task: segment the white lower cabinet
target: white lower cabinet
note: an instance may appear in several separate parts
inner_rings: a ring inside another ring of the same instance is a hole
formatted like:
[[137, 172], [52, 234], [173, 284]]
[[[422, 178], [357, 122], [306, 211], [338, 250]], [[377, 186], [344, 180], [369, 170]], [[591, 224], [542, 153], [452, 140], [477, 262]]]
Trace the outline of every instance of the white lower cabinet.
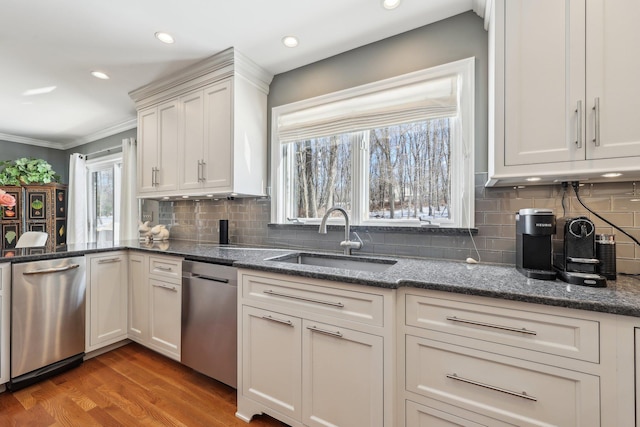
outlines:
[[600, 426], [599, 396], [599, 377], [592, 375], [543, 365], [468, 348], [411, 336], [406, 336], [406, 366], [407, 390], [426, 397], [443, 400], [486, 415], [493, 415], [516, 425], [539, 426]]
[[182, 288], [180, 284], [157, 280], [158, 279], [149, 279], [150, 290], [149, 307], [149, 330], [150, 334], [149, 347], [150, 347], [176, 360], [180, 361], [181, 321], [181, 296]]
[[149, 296], [147, 275], [148, 267], [148, 256], [138, 253], [129, 253], [129, 276], [128, 299], [128, 338], [142, 344], [146, 344], [149, 339], [149, 319], [148, 300]]
[[87, 292], [86, 317], [87, 321], [85, 351], [89, 352], [123, 340], [127, 338], [127, 286], [128, 282], [127, 261], [127, 252], [111, 252], [109, 253], [89, 254], [85, 256], [87, 269]]
[[180, 362], [181, 322], [182, 288], [181, 284], [182, 258], [131, 252], [129, 262], [129, 281], [128, 334], [129, 338], [141, 344]]
[[301, 381], [302, 347], [302, 322], [300, 318], [244, 305], [242, 309], [242, 334], [240, 364], [243, 374], [240, 388], [243, 397], [270, 408], [292, 419], [302, 419], [302, 385]]
[[10, 311], [11, 271], [11, 263], [0, 264], [0, 385], [7, 383], [10, 378], [9, 364], [10, 356], [9, 350], [10, 344]]
[[383, 374], [384, 370], [383, 357], [383, 337], [340, 327], [335, 325], [303, 320], [302, 380], [303, 388], [303, 421], [305, 425], [322, 427], [327, 426], [359, 426], [382, 427], [384, 422]]
[[619, 338], [617, 316], [598, 313], [418, 289], [401, 288], [398, 297], [398, 405], [403, 408], [397, 424], [406, 427], [429, 426], [534, 426], [590, 427], [627, 424], [628, 416], [619, 412], [628, 410], [615, 400], [607, 398], [619, 392], [617, 343]]
[[394, 292], [387, 289], [373, 288], [267, 273], [259, 273], [239, 270], [239, 364], [238, 417], [248, 422], [254, 414], [265, 413], [292, 426], [366, 426], [371, 427], [394, 426], [394, 388], [393, 363], [395, 359], [392, 340]]

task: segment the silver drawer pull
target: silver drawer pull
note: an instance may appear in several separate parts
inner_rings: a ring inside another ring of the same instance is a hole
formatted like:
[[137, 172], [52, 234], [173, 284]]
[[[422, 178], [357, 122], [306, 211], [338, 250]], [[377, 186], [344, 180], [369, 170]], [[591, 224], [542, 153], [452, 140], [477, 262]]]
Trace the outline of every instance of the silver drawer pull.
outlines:
[[446, 377], [455, 380], [485, 388], [503, 393], [517, 397], [537, 402], [537, 398], [529, 395], [525, 392], [520, 393], [516, 392], [506, 389], [493, 386], [483, 383], [465, 378], [457, 376], [454, 372], [453, 374], [446, 374]]
[[331, 331], [319, 328], [315, 326], [309, 326], [306, 328], [314, 332], [335, 337], [341, 338], [344, 336], [338, 331]]
[[263, 293], [270, 295], [293, 299], [320, 304], [327, 305], [335, 307], [343, 308], [344, 304], [337, 302], [315, 299], [277, 292], [272, 290], [264, 290]]
[[284, 320], [272, 317], [273, 316], [267, 315], [265, 315], [261, 317], [263, 318], [263, 319], [274, 322], [287, 325], [292, 327], [294, 326], [292, 322], [289, 320]]
[[120, 262], [121, 260], [121, 258], [109, 258], [107, 259], [102, 259], [98, 260], [98, 263], [101, 264], [117, 262]]
[[157, 287], [169, 290], [175, 292], [179, 291], [178, 290], [177, 287], [169, 285], [155, 284], [152, 285], [155, 287]]
[[464, 319], [453, 316], [447, 316], [446, 319], [450, 321], [468, 324], [490, 328], [503, 330], [507, 331], [516, 332], [529, 335], [537, 335], [537, 332], [529, 330], [525, 328], [518, 328], [487, 323], [471, 320]]
[[24, 271], [22, 274], [25, 275], [32, 275], [47, 274], [67, 271], [73, 269], [79, 268], [79, 264], [73, 264], [61, 267], [56, 267], [47, 269], [39, 270]]
[[170, 267], [167, 267], [159, 265], [154, 268], [161, 271], [171, 272], [174, 270]]

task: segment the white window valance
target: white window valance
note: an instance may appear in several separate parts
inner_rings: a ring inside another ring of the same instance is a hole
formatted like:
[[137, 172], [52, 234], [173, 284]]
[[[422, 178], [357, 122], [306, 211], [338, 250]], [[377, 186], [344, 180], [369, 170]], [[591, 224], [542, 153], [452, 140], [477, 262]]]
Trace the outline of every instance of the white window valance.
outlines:
[[280, 114], [277, 121], [278, 140], [283, 143], [383, 127], [425, 120], [455, 116], [457, 112], [457, 74], [385, 89], [337, 100], [290, 112]]

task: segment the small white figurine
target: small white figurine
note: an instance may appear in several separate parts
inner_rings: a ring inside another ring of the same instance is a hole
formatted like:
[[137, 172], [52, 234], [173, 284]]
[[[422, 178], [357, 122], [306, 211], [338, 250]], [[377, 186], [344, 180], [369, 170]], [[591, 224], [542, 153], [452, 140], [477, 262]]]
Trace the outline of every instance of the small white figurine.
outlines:
[[140, 221], [138, 221], [139, 224], [139, 228], [138, 228], [140, 240], [150, 240], [151, 238], [151, 228], [149, 227], [150, 221], [147, 221], [143, 223]]
[[169, 238], [169, 231], [166, 227], [165, 225], [159, 224], [153, 227], [152, 227], [150, 232], [153, 237], [154, 242], [155, 241], [160, 240], [168, 240]]

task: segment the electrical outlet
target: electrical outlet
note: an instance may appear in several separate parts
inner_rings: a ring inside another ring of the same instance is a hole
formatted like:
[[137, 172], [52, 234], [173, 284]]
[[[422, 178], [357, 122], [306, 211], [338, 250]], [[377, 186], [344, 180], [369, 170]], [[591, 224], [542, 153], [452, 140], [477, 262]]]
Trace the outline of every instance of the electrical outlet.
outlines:
[[153, 221], [153, 210], [152, 212], [144, 213], [142, 213], [142, 220], [143, 222], [150, 221], [150, 222]]

